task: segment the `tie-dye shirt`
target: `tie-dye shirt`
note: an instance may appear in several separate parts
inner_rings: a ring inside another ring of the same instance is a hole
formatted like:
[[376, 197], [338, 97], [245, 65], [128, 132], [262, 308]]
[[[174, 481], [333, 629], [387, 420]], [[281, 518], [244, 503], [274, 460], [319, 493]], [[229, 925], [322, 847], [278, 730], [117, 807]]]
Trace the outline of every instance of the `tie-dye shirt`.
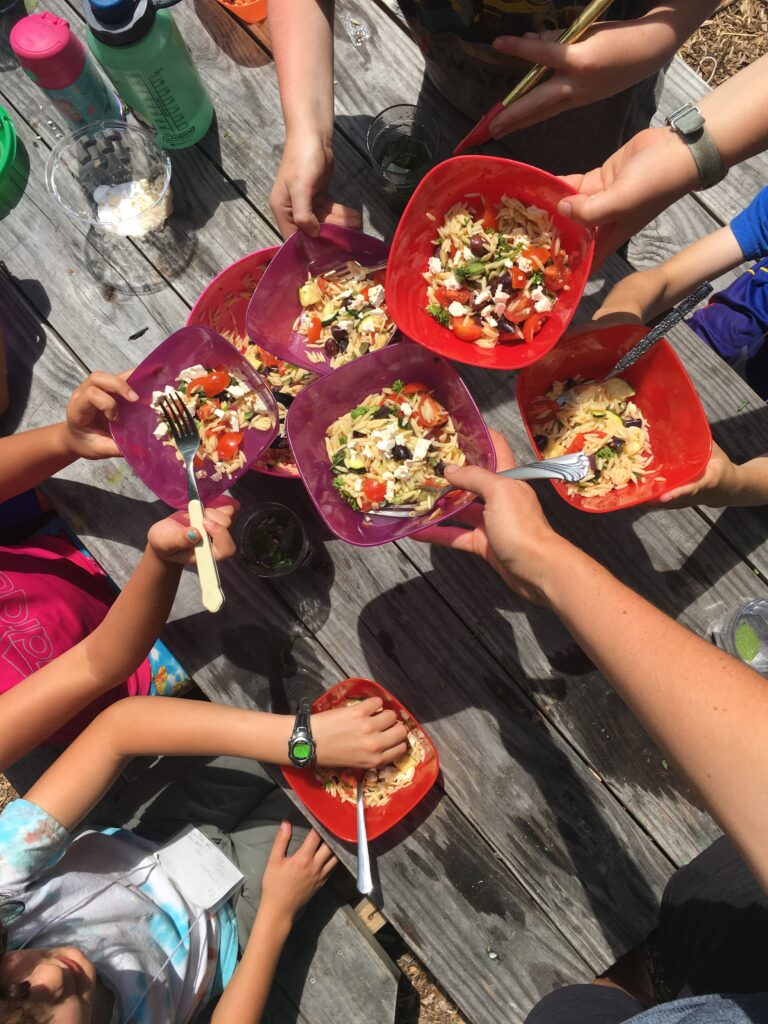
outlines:
[[158, 865], [153, 855], [157, 846], [127, 831], [86, 832], [74, 837], [41, 808], [24, 799], [11, 802], [0, 815], [0, 890], [3, 900], [22, 900], [25, 911], [9, 924], [9, 948], [50, 948], [67, 945], [78, 947], [95, 966], [101, 980], [116, 994], [113, 1024], [183, 1024], [191, 1020], [212, 993], [230, 981], [237, 959], [237, 926], [229, 903], [214, 916], [195, 909]]

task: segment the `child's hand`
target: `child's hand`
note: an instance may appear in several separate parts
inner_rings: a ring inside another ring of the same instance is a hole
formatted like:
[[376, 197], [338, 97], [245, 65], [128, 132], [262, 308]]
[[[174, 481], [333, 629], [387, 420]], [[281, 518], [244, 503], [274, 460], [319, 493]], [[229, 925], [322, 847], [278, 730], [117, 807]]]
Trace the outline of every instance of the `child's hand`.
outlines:
[[694, 505], [703, 505], [714, 508], [728, 507], [733, 501], [735, 490], [737, 467], [720, 447], [713, 442], [711, 458], [702, 475], [692, 483], [675, 489], [662, 496], [659, 501], [667, 508], [682, 508]]
[[132, 370], [127, 370], [118, 375], [98, 371], [91, 374], [73, 393], [67, 406], [66, 423], [67, 437], [73, 455], [89, 459], [100, 459], [119, 456], [120, 452], [110, 435], [108, 421], [115, 421], [117, 414], [116, 394], [131, 402], [137, 401], [139, 397], [126, 381]]
[[312, 730], [316, 745], [317, 764], [326, 767], [343, 767], [367, 769], [385, 765], [407, 752], [406, 729], [394, 710], [382, 710], [383, 704], [379, 697], [372, 697], [354, 704], [315, 714], [312, 718]]
[[[153, 525], [148, 532], [148, 543], [160, 560], [178, 563], [184, 565], [194, 563], [194, 548], [200, 539], [197, 530], [190, 528], [188, 512], [180, 511]], [[235, 553], [236, 546], [229, 532], [234, 517], [241, 505], [229, 495], [221, 495], [204, 508], [204, 524], [207, 532], [211, 538], [214, 557], [218, 561], [226, 560]]]
[[287, 137], [283, 157], [270, 196], [270, 205], [276, 219], [278, 228], [283, 237], [287, 238], [299, 229], [315, 237], [318, 233], [321, 222], [333, 223], [359, 230], [362, 225], [361, 212], [332, 201], [327, 197], [326, 192], [333, 168], [333, 155], [331, 147], [319, 138], [309, 138], [305, 135], [297, 142]]
[[275, 921], [292, 921], [296, 914], [322, 886], [338, 862], [331, 850], [321, 839], [316, 831], [312, 830], [296, 852], [290, 856], [286, 856], [292, 832], [291, 824], [284, 820], [280, 825], [262, 880], [262, 891], [259, 912], [265, 911], [274, 917]]

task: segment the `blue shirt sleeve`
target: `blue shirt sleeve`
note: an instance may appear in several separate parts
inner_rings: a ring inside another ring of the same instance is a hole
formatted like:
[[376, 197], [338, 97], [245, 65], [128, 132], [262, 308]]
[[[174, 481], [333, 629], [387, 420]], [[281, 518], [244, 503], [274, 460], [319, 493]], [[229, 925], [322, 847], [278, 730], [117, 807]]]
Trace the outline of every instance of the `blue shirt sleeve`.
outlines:
[[746, 259], [760, 259], [768, 254], [768, 187], [761, 190], [746, 209], [739, 214], [731, 221], [730, 226]]
[[9, 803], [0, 815], [0, 893], [10, 893], [23, 886], [60, 857], [69, 841], [69, 833], [59, 822], [35, 804], [19, 798]]

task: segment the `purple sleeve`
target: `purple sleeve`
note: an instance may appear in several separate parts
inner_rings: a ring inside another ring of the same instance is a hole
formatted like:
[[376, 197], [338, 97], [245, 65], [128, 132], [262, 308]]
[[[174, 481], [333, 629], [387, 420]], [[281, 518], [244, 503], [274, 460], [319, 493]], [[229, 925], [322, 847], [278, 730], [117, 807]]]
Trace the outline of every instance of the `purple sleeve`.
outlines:
[[768, 187], [761, 190], [746, 209], [739, 214], [731, 221], [730, 226], [746, 259], [759, 259], [768, 255]]

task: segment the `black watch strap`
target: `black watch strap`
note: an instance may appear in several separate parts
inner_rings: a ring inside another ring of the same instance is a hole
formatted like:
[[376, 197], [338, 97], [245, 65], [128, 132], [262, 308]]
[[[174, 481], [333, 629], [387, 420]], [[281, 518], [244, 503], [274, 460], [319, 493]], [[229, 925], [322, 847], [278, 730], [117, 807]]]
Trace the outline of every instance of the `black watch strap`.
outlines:
[[297, 712], [292, 733], [289, 739], [288, 754], [291, 763], [298, 767], [305, 767], [313, 762], [315, 754], [315, 744], [312, 736], [310, 719], [311, 711], [311, 703], [307, 698], [303, 698], [300, 702]]

